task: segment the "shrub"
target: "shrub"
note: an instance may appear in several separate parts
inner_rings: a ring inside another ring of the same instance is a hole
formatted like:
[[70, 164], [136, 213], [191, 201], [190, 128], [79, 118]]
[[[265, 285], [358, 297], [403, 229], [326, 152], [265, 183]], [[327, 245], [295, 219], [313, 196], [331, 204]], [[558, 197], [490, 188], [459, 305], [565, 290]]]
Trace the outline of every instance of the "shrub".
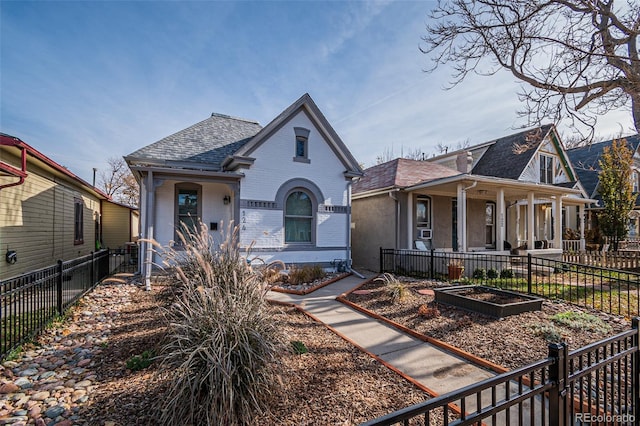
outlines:
[[500, 271], [500, 278], [507, 279], [514, 278], [515, 275], [514, 274], [513, 270], [509, 269], [504, 269]]
[[552, 325], [542, 325], [538, 324], [533, 326], [534, 332], [536, 335], [541, 336], [549, 343], [559, 343], [563, 340], [561, 335], [559, 331]]
[[261, 276], [263, 281], [269, 285], [272, 285], [276, 283], [283, 282], [287, 280], [287, 276], [281, 272], [285, 269], [285, 265], [280, 261], [276, 261], [268, 265], [256, 268], [256, 272], [258, 272]]
[[491, 279], [495, 279], [498, 278], [499, 274], [497, 270], [493, 268], [492, 268], [487, 271], [487, 278]]
[[476, 279], [486, 279], [486, 270], [483, 268], [476, 268], [473, 273], [473, 278]]
[[310, 283], [323, 278], [327, 275], [323, 268], [319, 265], [305, 265], [301, 267], [292, 266], [289, 271], [288, 278], [288, 282], [293, 285], [297, 285], [305, 283]]
[[155, 354], [152, 350], [146, 350], [141, 355], [137, 355], [130, 358], [126, 361], [126, 368], [133, 371], [138, 371], [144, 369], [148, 367], [153, 363]]
[[419, 307], [418, 312], [418, 314], [426, 319], [432, 319], [437, 317], [440, 316], [440, 311], [436, 308], [438, 307], [431, 307], [425, 304], [423, 304]]
[[205, 226], [201, 224], [199, 232], [184, 239], [184, 247], [179, 254], [169, 249], [165, 254], [165, 262], [174, 266], [183, 289], [177, 300], [167, 311], [171, 332], [161, 355], [162, 362], [174, 371], [170, 386], [166, 393], [162, 411], [159, 416], [160, 424], [209, 424], [240, 425], [248, 424], [267, 411], [272, 397], [277, 390], [279, 353], [287, 348], [265, 300], [266, 286], [261, 275], [252, 269], [240, 254], [237, 242], [237, 229], [228, 228], [225, 239], [218, 245], [213, 242]]
[[389, 273], [385, 273], [380, 277], [375, 279], [375, 281], [380, 281], [385, 283], [386, 291], [390, 297], [393, 303], [399, 302], [404, 299], [408, 296], [408, 290], [405, 284], [398, 281], [396, 277]]
[[611, 331], [612, 327], [601, 319], [596, 316], [583, 312], [568, 311], [556, 314], [551, 317], [551, 320], [556, 323], [578, 331], [589, 331], [601, 333], [607, 333]]
[[294, 353], [301, 355], [309, 352], [308, 349], [304, 343], [300, 341], [293, 341], [291, 342], [293, 349]]

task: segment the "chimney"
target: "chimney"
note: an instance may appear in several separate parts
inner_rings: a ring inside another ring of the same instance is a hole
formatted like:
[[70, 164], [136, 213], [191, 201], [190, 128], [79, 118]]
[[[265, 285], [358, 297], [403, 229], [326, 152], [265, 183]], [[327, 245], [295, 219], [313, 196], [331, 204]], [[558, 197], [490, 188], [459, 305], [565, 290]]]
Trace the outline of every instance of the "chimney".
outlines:
[[457, 155], [456, 162], [456, 166], [458, 171], [462, 173], [470, 173], [472, 169], [473, 161], [472, 153], [469, 151], [463, 151]]

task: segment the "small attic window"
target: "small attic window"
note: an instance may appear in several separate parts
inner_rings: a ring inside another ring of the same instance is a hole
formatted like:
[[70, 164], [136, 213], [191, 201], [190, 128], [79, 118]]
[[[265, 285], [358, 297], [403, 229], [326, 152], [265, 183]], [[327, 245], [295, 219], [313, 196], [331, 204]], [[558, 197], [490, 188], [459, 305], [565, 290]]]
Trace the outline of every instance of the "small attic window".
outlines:
[[301, 162], [310, 163], [310, 159], [308, 157], [308, 138], [310, 131], [309, 129], [298, 127], [294, 127], [295, 137], [295, 155], [293, 158], [294, 161]]

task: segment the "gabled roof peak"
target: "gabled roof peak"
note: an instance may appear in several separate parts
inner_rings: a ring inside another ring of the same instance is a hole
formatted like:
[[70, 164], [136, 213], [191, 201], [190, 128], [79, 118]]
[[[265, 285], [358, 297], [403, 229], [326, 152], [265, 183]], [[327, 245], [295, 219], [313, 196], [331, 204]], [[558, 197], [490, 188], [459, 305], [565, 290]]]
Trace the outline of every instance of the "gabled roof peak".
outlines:
[[211, 117], [216, 117], [226, 119], [241, 121], [254, 124], [259, 124], [257, 121], [243, 118], [239, 117], [232, 116], [225, 114], [215, 112], [211, 112]]

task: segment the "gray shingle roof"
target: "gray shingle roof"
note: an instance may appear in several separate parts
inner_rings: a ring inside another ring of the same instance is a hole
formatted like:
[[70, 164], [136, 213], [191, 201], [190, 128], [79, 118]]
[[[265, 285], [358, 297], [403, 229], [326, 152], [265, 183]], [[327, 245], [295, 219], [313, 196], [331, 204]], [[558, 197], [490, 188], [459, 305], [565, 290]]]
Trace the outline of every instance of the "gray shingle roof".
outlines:
[[261, 127], [257, 122], [214, 113], [208, 118], [200, 122], [131, 153], [126, 158], [138, 160], [149, 160], [200, 164], [204, 163], [215, 169], [220, 169], [222, 161], [229, 155], [233, 154], [251, 139], [254, 135], [260, 131]]
[[550, 131], [553, 126], [549, 124], [537, 128], [524, 131], [511, 135], [497, 139], [487, 150], [474, 167], [471, 173], [476, 175], [488, 176], [511, 179], [518, 179], [541, 143]]
[[[611, 147], [613, 140], [603, 142], [595, 143], [582, 147], [570, 149], [566, 151], [569, 158], [573, 166], [582, 185], [589, 196], [598, 198], [594, 192], [599, 181], [598, 175], [600, 170], [599, 161], [605, 147]], [[626, 136], [627, 143], [631, 145], [632, 150], [636, 150], [640, 144], [640, 135]]]

